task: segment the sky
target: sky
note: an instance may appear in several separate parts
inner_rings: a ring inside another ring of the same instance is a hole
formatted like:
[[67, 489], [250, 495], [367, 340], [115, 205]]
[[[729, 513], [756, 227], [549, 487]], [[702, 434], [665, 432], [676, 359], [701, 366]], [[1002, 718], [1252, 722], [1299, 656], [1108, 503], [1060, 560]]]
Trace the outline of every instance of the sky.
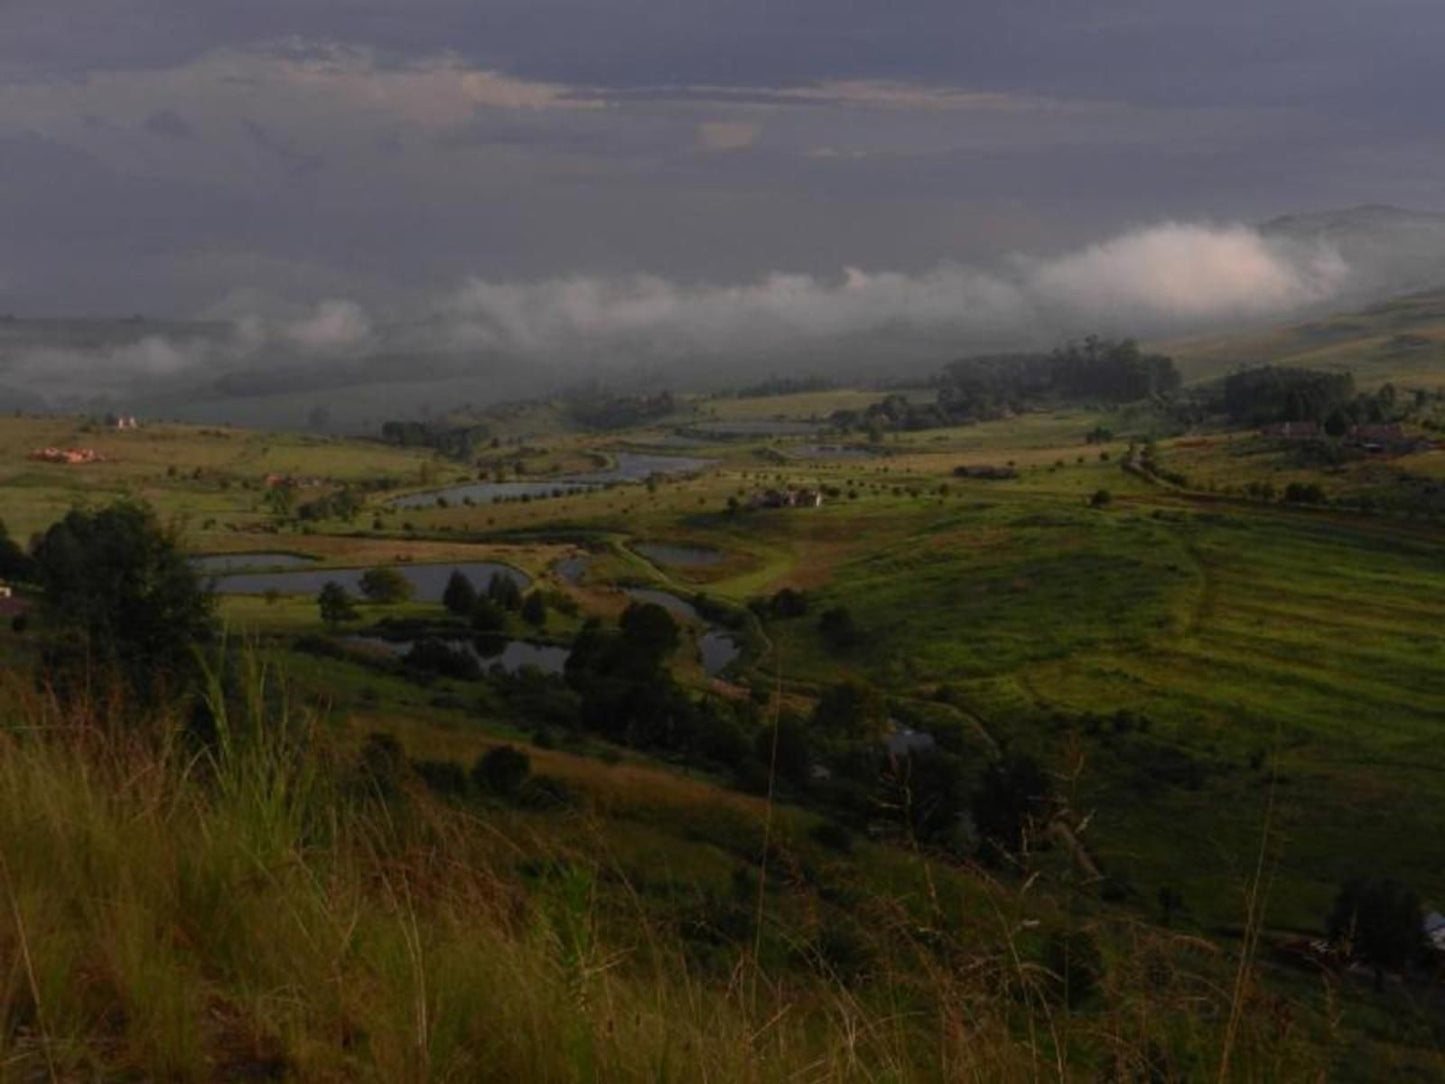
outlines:
[[[714, 346], [741, 325], [871, 334], [944, 306], [987, 308], [986, 324], [1025, 319], [1043, 303], [1147, 312], [1185, 301], [1185, 315], [1209, 315], [1223, 286], [1223, 313], [1316, 302], [1346, 276], [1328, 252], [1260, 252], [1237, 228], [1283, 213], [1374, 202], [1445, 211], [1445, 129], [1438, 124], [1445, 10], [1436, 0], [903, 0], [96, 0], [4, 0], [0, 19], [0, 313], [217, 316], [243, 323], [251, 339], [304, 354], [373, 346], [377, 327], [446, 322], [446, 342], [520, 352], [569, 350], [595, 330], [677, 350]], [[1165, 298], [1138, 298], [1138, 283], [1089, 285], [1113, 250], [1115, 261], [1215, 266], [1215, 280], [1185, 270]]]

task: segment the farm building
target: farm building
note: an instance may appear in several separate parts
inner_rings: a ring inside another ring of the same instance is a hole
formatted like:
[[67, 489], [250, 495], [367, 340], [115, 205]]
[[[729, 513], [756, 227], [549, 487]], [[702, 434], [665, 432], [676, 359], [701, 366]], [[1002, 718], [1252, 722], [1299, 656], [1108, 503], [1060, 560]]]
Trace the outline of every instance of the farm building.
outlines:
[[87, 448], [65, 448], [48, 447], [33, 450], [28, 457], [34, 461], [70, 465], [83, 465], [104, 462], [105, 458], [93, 449]]

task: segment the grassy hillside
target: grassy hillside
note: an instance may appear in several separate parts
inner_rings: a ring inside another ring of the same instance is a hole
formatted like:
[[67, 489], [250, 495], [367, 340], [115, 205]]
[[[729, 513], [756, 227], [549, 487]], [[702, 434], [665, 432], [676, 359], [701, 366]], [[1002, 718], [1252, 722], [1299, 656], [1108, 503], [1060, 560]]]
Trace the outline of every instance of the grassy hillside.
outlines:
[[1445, 387], [1445, 291], [1431, 291], [1383, 302], [1352, 313], [1320, 318], [1306, 323], [1250, 334], [1231, 334], [1166, 344], [1161, 348], [1175, 358], [1187, 382], [1198, 382], [1221, 376], [1237, 367], [1270, 364], [1353, 372], [1362, 387], [1374, 387], [1389, 381], [1401, 387]]
[[[866, 441], [846, 434], [699, 434], [696, 418], [803, 421], [874, 394], [847, 390], [700, 403], [649, 428], [602, 435], [559, 431], [503, 443], [465, 464], [371, 443], [163, 424], [119, 434], [60, 419], [0, 418], [0, 516], [21, 541], [74, 506], [136, 494], [177, 523], [191, 552], [305, 554], [321, 569], [495, 561], [525, 571], [552, 602], [542, 629], [507, 615], [506, 635], [565, 647], [589, 615], [613, 623], [637, 586], [709, 597], [743, 643], [739, 661], [710, 676], [696, 655], [711, 616], [686, 621], [668, 670], [685, 691], [739, 720], [743, 767], [591, 732], [556, 714], [570, 692], [561, 678], [439, 677], [351, 649], [346, 634], [392, 619], [447, 621], [436, 602], [368, 603], [340, 635], [323, 627], [313, 593], [224, 597], [220, 613], [289, 694], [235, 702], [236, 746], [198, 756], [179, 714], [126, 734], [37, 698], [28, 679], [44, 630], [1, 631], [0, 850], [12, 923], [0, 928], [10, 968], [0, 1035], [7, 1064], [65, 1074], [326, 1079], [1355, 1079], [1445, 1072], [1433, 990], [1400, 983], [1380, 995], [1356, 978], [1287, 965], [1271, 946], [1320, 933], [1338, 884], [1360, 871], [1404, 879], [1437, 909], [1445, 899], [1435, 824], [1445, 799], [1438, 746], [1443, 527], [1427, 507], [1385, 501], [1439, 479], [1441, 452], [1322, 466], [1249, 433], [1159, 441], [1157, 457], [1184, 485], [1123, 468], [1129, 443], [1148, 419], [1070, 409]], [[909, 801], [906, 771], [845, 814], [838, 782], [779, 777], [766, 736], [777, 713], [795, 713], [829, 752], [829, 719], [806, 723], [823, 693], [844, 679], [873, 686], [889, 723], [950, 735], [968, 794], [1009, 754], [1037, 757], [1059, 794], [1059, 811], [1033, 853], [993, 866], [964, 839], [914, 838], [887, 803]], [[691, 475], [496, 503], [456, 497], [401, 510], [389, 498], [479, 480], [546, 481], [642, 448], [706, 459]], [[436, 786], [503, 742], [525, 750], [544, 786], [527, 799]], [[360, 486], [366, 506], [354, 519], [297, 520], [267, 502], [269, 473], [307, 478], [300, 500]], [[1317, 481], [1336, 503], [1308, 508], [1245, 496], [1259, 482]], [[747, 509], [751, 494], [796, 486], [827, 492], [822, 508]], [[40, 444], [95, 446], [109, 462], [66, 468], [24, 458]], [[646, 556], [648, 542], [700, 548], [714, 557], [694, 566]], [[860, 633], [847, 645], [825, 637], [818, 616], [845, 607]], [[806, 592], [806, 614], [784, 618], [761, 603], [785, 586]], [[956, 468], [1012, 466], [1006, 481], [958, 477]], [[1084, 437], [1103, 422], [1119, 436], [1101, 445]]]

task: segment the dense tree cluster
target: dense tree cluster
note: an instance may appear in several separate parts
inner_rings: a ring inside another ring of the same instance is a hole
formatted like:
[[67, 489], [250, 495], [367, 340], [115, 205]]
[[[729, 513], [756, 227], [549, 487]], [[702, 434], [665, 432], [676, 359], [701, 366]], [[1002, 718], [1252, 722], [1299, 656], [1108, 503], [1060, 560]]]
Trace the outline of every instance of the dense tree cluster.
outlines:
[[469, 462], [479, 449], [492, 439], [491, 429], [485, 424], [449, 425], [412, 420], [400, 421], [395, 420], [382, 423], [381, 438], [384, 442], [402, 447], [421, 447], [433, 449], [448, 457]]
[[861, 411], [839, 411], [831, 418], [836, 425], [874, 430], [915, 430], [996, 418], [1052, 402], [1075, 401], [1103, 404], [1120, 404], [1174, 395], [1180, 389], [1181, 377], [1170, 357], [1142, 352], [1135, 340], [1110, 340], [1092, 336], [1081, 341], [1068, 343], [1047, 354], [1015, 354], [969, 357], [949, 364], [938, 378], [935, 402], [915, 403], [895, 393]]
[[306, 521], [340, 520], [350, 522], [360, 513], [364, 506], [364, 500], [360, 493], [349, 487], [344, 487], [311, 501], [300, 504], [295, 510], [297, 518]]
[[1356, 395], [1354, 380], [1350, 374], [1271, 366], [1263, 366], [1232, 373], [1224, 380], [1222, 407], [1233, 421], [1248, 425], [1260, 425], [1281, 422], [1311, 421], [1322, 424], [1335, 412], [1353, 401]]
[[576, 391], [566, 398], [566, 409], [573, 421], [584, 428], [605, 430], [629, 428], [674, 413], [676, 409], [675, 399], [670, 392], [664, 391], [656, 395], [617, 396], [595, 391]]

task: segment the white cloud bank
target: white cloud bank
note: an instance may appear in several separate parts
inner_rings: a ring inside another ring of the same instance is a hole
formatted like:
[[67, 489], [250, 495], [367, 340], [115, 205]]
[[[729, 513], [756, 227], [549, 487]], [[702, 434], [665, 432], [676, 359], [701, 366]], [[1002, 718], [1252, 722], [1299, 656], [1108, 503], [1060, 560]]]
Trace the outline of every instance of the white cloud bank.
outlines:
[[647, 275], [617, 280], [575, 276], [521, 284], [472, 279], [443, 303], [444, 322], [457, 345], [532, 355], [605, 346], [714, 353], [783, 349], [800, 340], [825, 340], [893, 332], [956, 335], [962, 347], [973, 341], [1032, 340], [1041, 332], [1067, 334], [1105, 325], [1142, 335], [1181, 330], [1206, 323], [1284, 315], [1328, 300], [1345, 286], [1350, 272], [1338, 254], [1326, 248], [1294, 248], [1267, 241], [1250, 228], [1167, 224], [1130, 233], [1051, 261], [1018, 261], [1008, 273], [946, 265], [918, 274], [847, 269], [839, 280], [775, 273], [741, 286], [683, 285]]
[[773, 272], [744, 285], [683, 284], [652, 276], [617, 278], [570, 276], [525, 283], [473, 278], [439, 299], [410, 311], [375, 313], [348, 299], [328, 299], [308, 308], [265, 301], [263, 295], [243, 291], [217, 309], [232, 329], [230, 336], [173, 340], [158, 335], [102, 351], [31, 350], [12, 360], [2, 378], [42, 392], [84, 376], [89, 387], [120, 389], [128, 379], [154, 383], [187, 374], [194, 378], [254, 367], [299, 367], [374, 357], [451, 356], [462, 371], [472, 357], [544, 368], [546, 363], [664, 361], [682, 368], [691, 356], [710, 359], [704, 376], [716, 380], [716, 359], [765, 360], [802, 348], [828, 346], [844, 357], [852, 346], [924, 341], [956, 353], [971, 349], [1036, 346], [1089, 331], [1149, 336], [1293, 314], [1332, 300], [1348, 288], [1353, 272], [1328, 247], [1271, 241], [1250, 228], [1169, 224], [1138, 230], [1053, 260], [1017, 260], [1000, 272], [948, 264], [917, 274], [848, 269], [835, 279]]

